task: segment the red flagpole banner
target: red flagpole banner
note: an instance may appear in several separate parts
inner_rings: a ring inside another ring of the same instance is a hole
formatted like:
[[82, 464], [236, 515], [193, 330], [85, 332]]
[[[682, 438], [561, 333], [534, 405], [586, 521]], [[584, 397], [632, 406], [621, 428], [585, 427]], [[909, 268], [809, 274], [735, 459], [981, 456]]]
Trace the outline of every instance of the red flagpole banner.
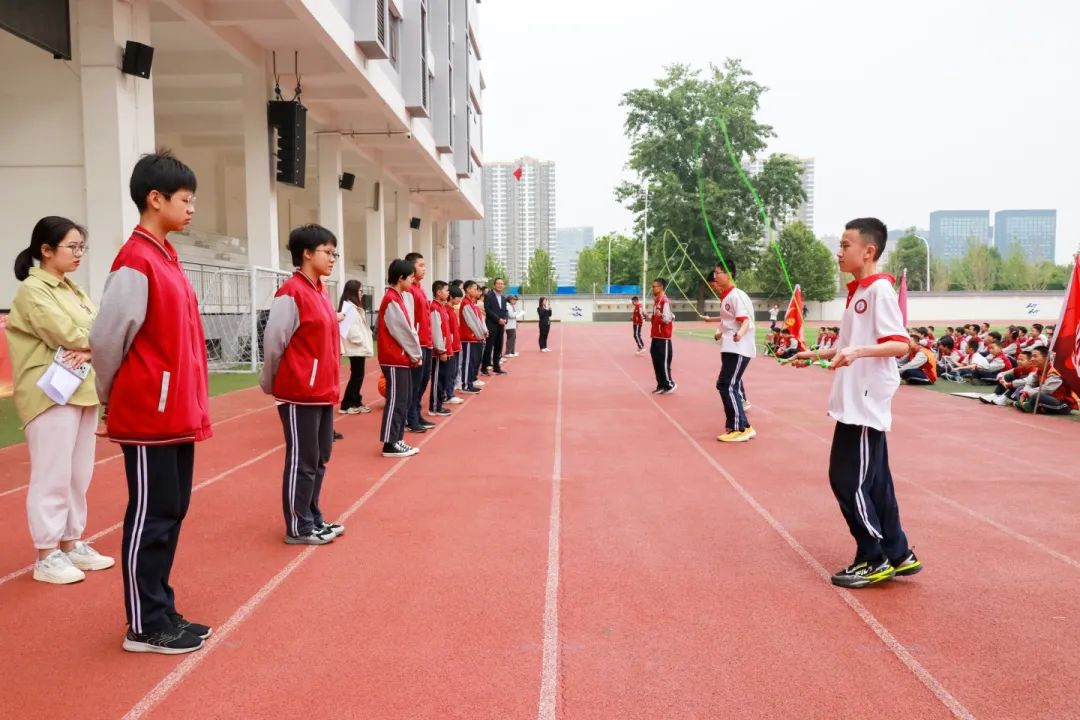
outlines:
[[902, 319], [904, 327], [907, 328], [908, 319], [907, 300], [907, 271], [906, 268], [903, 272], [898, 293], [898, 302], [902, 315]]
[[1052, 366], [1059, 372], [1065, 384], [1074, 392], [1080, 394], [1080, 254], [1074, 260], [1074, 267], [1067, 288], [1060, 316], [1051, 343]]
[[800, 350], [806, 350], [807, 347], [804, 336], [804, 303], [800, 285], [796, 285], [785, 316], [785, 325], [798, 340]]

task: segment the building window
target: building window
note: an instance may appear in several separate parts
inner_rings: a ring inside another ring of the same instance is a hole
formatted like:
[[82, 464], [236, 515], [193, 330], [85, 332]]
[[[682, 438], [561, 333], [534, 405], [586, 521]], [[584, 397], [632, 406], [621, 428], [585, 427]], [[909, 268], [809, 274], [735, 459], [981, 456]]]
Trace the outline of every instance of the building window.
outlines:
[[390, 27], [388, 51], [390, 61], [393, 67], [397, 68], [399, 55], [400, 41], [400, 33], [401, 19], [392, 13], [390, 15]]

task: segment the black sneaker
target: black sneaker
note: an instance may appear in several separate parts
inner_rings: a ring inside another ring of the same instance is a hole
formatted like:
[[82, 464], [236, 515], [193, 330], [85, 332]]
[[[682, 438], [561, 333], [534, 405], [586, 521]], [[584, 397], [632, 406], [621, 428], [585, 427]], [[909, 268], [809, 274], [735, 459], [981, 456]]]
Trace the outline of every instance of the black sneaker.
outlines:
[[437, 425], [429, 420], [421, 420], [421, 426], [426, 430], [434, 429]]
[[295, 536], [289, 535], [285, 535], [284, 540], [285, 544], [294, 545], [325, 545], [331, 543], [334, 539], [334, 534], [321, 528], [316, 528], [306, 535]]
[[460, 392], [467, 394], [473, 394], [471, 395], [479, 394], [482, 390], [479, 388], [474, 388], [460, 388]]
[[334, 431], [333, 436], [333, 440], [335, 441], [344, 439], [344, 435], [338, 431]]
[[328, 532], [336, 538], [344, 534], [345, 530], [344, 526], [340, 524], [323, 522], [322, 526], [319, 528], [320, 532]]
[[384, 444], [382, 455], [385, 457], [409, 457], [418, 453], [419, 448], [409, 446], [402, 441], [390, 444]]
[[444, 408], [431, 411], [428, 413], [435, 416], [444, 417], [451, 416], [452, 412]]
[[212, 629], [208, 626], [196, 623], [192, 623], [179, 614], [173, 614], [169, 616], [177, 629], [183, 630], [204, 640], [209, 639], [212, 634]]
[[832, 584], [851, 589], [864, 587], [892, 579], [896, 573], [895, 569], [887, 559], [876, 562], [860, 562], [849, 566], [833, 575], [831, 579]]
[[427, 432], [427, 428], [421, 425], [419, 426], [406, 426], [406, 431], [414, 433], [421, 434]]
[[895, 569], [896, 576], [909, 576], [919, 573], [923, 569], [923, 565], [913, 552], [911, 550], [903, 559], [891, 563]]
[[508, 371], [503, 370], [499, 369], [501, 370], [495, 370], [494, 373], [496, 375], [509, 375]]
[[172, 627], [153, 633], [138, 634], [129, 629], [123, 643], [123, 649], [128, 652], [143, 653], [154, 653], [172, 655], [188, 653], [200, 649], [204, 643], [203, 639], [187, 631], [175, 627]]

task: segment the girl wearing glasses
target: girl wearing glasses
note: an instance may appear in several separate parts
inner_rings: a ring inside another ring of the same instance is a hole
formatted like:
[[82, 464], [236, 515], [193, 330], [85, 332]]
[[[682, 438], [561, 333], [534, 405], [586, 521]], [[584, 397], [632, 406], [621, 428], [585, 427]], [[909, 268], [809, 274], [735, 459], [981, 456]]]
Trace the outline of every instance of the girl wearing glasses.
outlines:
[[18, 254], [13, 270], [21, 284], [15, 296], [6, 330], [15, 379], [14, 401], [26, 435], [31, 462], [27, 508], [30, 531], [37, 553], [33, 576], [36, 581], [63, 585], [84, 580], [85, 572], [113, 567], [114, 559], [102, 555], [81, 539], [87, 522], [86, 496], [93, 472], [99, 403], [92, 369], [64, 405], [57, 404], [38, 385], [38, 381], [53, 362], [59, 348], [63, 348], [62, 364], [73, 370], [91, 361], [89, 334], [97, 309], [82, 289], [66, 276], [78, 268], [87, 249], [85, 229], [65, 218], [52, 216], [41, 219], [32, 230], [30, 246]]

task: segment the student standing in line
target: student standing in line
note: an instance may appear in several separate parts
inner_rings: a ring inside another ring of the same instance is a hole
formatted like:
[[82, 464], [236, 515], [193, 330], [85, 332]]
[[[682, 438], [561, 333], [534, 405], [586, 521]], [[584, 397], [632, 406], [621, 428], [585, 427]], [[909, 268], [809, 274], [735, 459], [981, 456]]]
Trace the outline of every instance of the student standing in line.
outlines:
[[463, 347], [461, 333], [460, 307], [464, 294], [460, 287], [452, 284], [449, 289], [450, 299], [448, 310], [452, 339], [452, 352], [449, 371], [450, 377], [444, 388], [445, 396], [444, 400], [445, 404], [457, 405], [464, 402], [461, 398], [455, 395], [455, 391], [461, 387], [461, 364]]
[[419, 252], [410, 252], [405, 256], [405, 260], [413, 263], [415, 270], [415, 277], [409, 291], [413, 297], [414, 315], [413, 319], [423, 354], [421, 366], [412, 368], [411, 387], [413, 397], [408, 410], [406, 429], [413, 433], [423, 433], [437, 425], [421, 415], [422, 399], [430, 380], [432, 347], [431, 305], [422, 284], [426, 274], [426, 261]]
[[371, 408], [363, 404], [361, 391], [365, 373], [366, 358], [373, 356], [373, 338], [362, 304], [363, 293], [360, 281], [353, 279], [345, 283], [338, 309], [342, 354], [349, 358], [350, 376], [341, 401], [339, 412], [343, 414], [371, 413]]
[[[97, 310], [88, 296], [67, 275], [77, 270], [87, 250], [86, 230], [66, 218], [51, 216], [40, 219], [32, 230], [30, 245], [15, 258], [14, 274], [21, 283], [13, 299], [6, 331], [14, 378], [14, 403], [25, 432], [30, 458], [30, 478], [26, 504], [30, 532], [37, 554], [32, 578], [44, 583], [67, 584], [85, 580], [85, 572], [111, 568], [115, 560], [100, 554], [82, 539], [87, 517], [86, 495], [93, 475], [98, 407], [90, 350], [90, 329]], [[88, 373], [64, 404], [58, 404], [37, 385], [63, 347], [62, 364], [73, 371], [87, 364]]]
[[644, 350], [645, 346], [642, 337], [642, 332], [645, 316], [643, 307], [639, 297], [635, 295], [632, 299], [633, 307], [632, 319], [633, 335], [637, 349], [637, 354], [641, 354]]
[[413, 317], [414, 310], [413, 297], [410, 288], [415, 279], [415, 266], [410, 260], [394, 259], [388, 269], [388, 286], [380, 306], [378, 321], [377, 350], [382, 373], [386, 380], [386, 398], [380, 432], [383, 457], [409, 457], [419, 452], [419, 448], [407, 445], [403, 440], [409, 406], [415, 396], [411, 386], [414, 369], [423, 362], [423, 354]]
[[539, 344], [541, 352], [550, 352], [548, 345], [548, 338], [551, 324], [552, 310], [549, 300], [545, 297], [541, 297], [538, 304], [539, 328]]
[[139, 223], [114, 260], [90, 336], [98, 396], [106, 407], [107, 436], [122, 447], [129, 496], [122, 537], [124, 593], [128, 627], [123, 645], [124, 651], [178, 654], [199, 650], [212, 631], [208, 626], [187, 621], [177, 610], [170, 575], [184, 518], [188, 510], [192, 486], [195, 443], [211, 438], [206, 347], [197, 299], [167, 234], [188, 227], [194, 212], [196, 180], [193, 170], [165, 152], [143, 156], [135, 165], [130, 181], [130, 194], [140, 213]]
[[653, 394], [669, 394], [678, 388], [671, 375], [672, 345], [673, 325], [674, 319], [669, 300], [665, 293], [667, 280], [663, 278], [658, 278], [653, 281], [651, 289], [654, 299], [654, 303], [651, 322], [651, 343], [650, 350], [657, 384]]
[[445, 398], [444, 389], [449, 381], [449, 363], [452, 352], [452, 337], [450, 328], [449, 311], [446, 305], [449, 297], [449, 285], [444, 281], [435, 281], [432, 286], [432, 299], [430, 317], [432, 331], [433, 349], [431, 361], [429, 399], [428, 408], [430, 414], [437, 416], [448, 416], [452, 413], [444, 407]]
[[525, 313], [518, 305], [519, 299], [517, 295], [512, 295], [507, 299], [508, 305], [507, 312], [508, 316], [505, 328], [507, 353], [503, 357], [513, 358], [518, 356], [516, 350], [517, 322], [524, 319]]
[[477, 300], [481, 297], [479, 289], [475, 281], [469, 280], [464, 285], [464, 298], [460, 309], [461, 321], [460, 325], [463, 349], [461, 371], [462, 393], [477, 394], [482, 390], [476, 386], [486, 334], [486, 329], [477, 307]]
[[285, 463], [282, 485], [282, 497], [285, 528], [284, 543], [294, 545], [326, 545], [345, 532], [343, 526], [326, 522], [318, 502], [333, 444], [333, 405], [338, 402], [340, 333], [337, 315], [325, 296], [322, 278], [331, 274], [338, 256], [336, 237], [326, 228], [312, 224], [291, 230], [288, 246], [296, 271], [278, 290], [272, 303], [264, 333], [264, 360], [260, 380], [261, 389], [275, 399], [285, 438]]
[[835, 372], [828, 413], [837, 421], [831, 450], [829, 474], [831, 487], [857, 546], [853, 563], [832, 576], [833, 585], [855, 589], [920, 572], [923, 566], [910, 547], [902, 527], [888, 457], [886, 433], [891, 427], [891, 402], [900, 382], [896, 359], [908, 350], [908, 341], [891, 275], [877, 273], [877, 261], [886, 246], [887, 227], [877, 218], [860, 218], [847, 223], [838, 254], [839, 271], [852, 273], [854, 280], [848, 284], [847, 302], [835, 349], [798, 352], [794, 366], [805, 367], [818, 358], [831, 360], [829, 368]]
[[751, 359], [756, 356], [752, 303], [748, 295], [736, 286], [735, 277], [737, 270], [733, 260], [726, 266], [717, 263], [709, 277], [709, 284], [718, 295], [720, 302], [720, 315], [716, 317], [704, 317], [706, 322], [719, 321], [722, 327], [715, 333], [715, 339], [721, 342], [722, 367], [716, 385], [724, 406], [725, 414], [725, 432], [717, 437], [719, 441], [727, 443], [747, 441], [756, 437], [756, 432], [750, 425], [745, 412], [742, 379]]

